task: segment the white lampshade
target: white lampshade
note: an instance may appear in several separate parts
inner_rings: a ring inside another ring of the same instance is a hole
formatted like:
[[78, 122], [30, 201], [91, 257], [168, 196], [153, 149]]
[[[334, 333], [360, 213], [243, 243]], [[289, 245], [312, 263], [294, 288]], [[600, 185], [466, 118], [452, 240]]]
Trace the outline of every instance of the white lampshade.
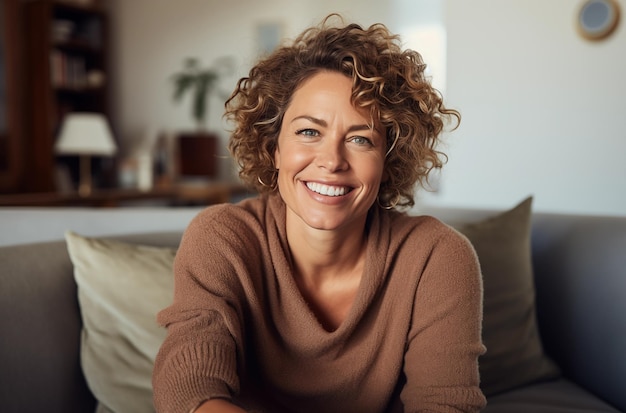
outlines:
[[105, 116], [99, 113], [69, 113], [64, 119], [55, 147], [55, 152], [59, 154], [72, 155], [112, 155], [117, 151], [117, 147], [113, 138], [111, 130]]

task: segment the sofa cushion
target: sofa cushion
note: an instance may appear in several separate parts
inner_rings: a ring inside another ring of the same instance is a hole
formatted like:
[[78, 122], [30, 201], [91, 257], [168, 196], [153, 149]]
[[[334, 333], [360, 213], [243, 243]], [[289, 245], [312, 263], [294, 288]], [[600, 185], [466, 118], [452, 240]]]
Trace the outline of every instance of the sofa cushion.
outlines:
[[478, 222], [465, 224], [457, 228], [474, 244], [480, 262], [483, 275], [484, 299], [483, 338], [487, 351], [480, 359], [481, 389], [488, 396], [534, 382], [559, 376], [559, 369], [544, 353], [536, 322], [535, 301], [530, 239], [532, 198], [531, 196], [512, 209]]
[[156, 322], [156, 313], [169, 304], [173, 298], [173, 262], [176, 249], [132, 244], [118, 241], [83, 237], [69, 231], [66, 235], [67, 246], [74, 268], [74, 274], [78, 287], [78, 296], [83, 324], [81, 348], [81, 363], [88, 385], [100, 404], [99, 411], [126, 412], [153, 412], [151, 378], [154, 360], [166, 333]]
[[581, 387], [566, 379], [558, 379], [529, 385], [504, 393], [489, 398], [487, 407], [481, 413], [569, 413], [573, 412], [580, 413], [619, 413], [620, 411], [601, 400]]

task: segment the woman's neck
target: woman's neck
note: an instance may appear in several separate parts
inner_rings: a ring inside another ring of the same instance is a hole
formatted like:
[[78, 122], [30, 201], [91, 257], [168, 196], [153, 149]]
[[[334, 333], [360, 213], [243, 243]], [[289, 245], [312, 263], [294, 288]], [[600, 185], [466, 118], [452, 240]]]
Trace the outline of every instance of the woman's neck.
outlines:
[[357, 295], [364, 270], [367, 245], [366, 219], [361, 222], [353, 221], [348, 226], [333, 230], [320, 230], [310, 227], [297, 215], [287, 213], [286, 220], [287, 239], [291, 254], [295, 282], [302, 296], [325, 330], [335, 331], [347, 317]]
[[365, 229], [365, 222], [354, 222], [348, 227], [335, 230], [319, 230], [309, 227], [298, 217], [287, 214], [286, 225], [287, 239], [296, 273], [308, 283], [318, 284], [330, 280], [340, 279], [344, 276], [349, 276], [354, 273], [354, 270], [362, 264], [365, 254], [367, 235]]

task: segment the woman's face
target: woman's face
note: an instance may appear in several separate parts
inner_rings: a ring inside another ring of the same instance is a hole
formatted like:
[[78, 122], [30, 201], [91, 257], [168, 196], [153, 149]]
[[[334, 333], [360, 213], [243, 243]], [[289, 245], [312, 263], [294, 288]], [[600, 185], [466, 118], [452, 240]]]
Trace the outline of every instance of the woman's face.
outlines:
[[383, 174], [385, 155], [385, 140], [372, 124], [367, 111], [355, 108], [351, 102], [351, 79], [337, 72], [322, 71], [305, 80], [294, 93], [290, 104], [285, 113], [278, 140], [278, 146], [275, 153], [275, 165], [278, 170], [278, 189], [287, 206], [288, 222], [299, 222], [316, 229], [325, 230], [362, 230], [369, 209], [376, 199]]

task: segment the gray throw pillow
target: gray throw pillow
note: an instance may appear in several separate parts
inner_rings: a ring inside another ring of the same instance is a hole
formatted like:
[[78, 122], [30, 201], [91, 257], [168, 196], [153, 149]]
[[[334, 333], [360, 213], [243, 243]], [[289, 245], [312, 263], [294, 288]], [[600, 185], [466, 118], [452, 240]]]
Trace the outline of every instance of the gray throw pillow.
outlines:
[[545, 355], [536, 322], [535, 297], [530, 241], [532, 196], [512, 209], [477, 223], [466, 224], [458, 228], [471, 242], [476, 250], [483, 274], [484, 298], [483, 340], [488, 351], [479, 359], [481, 378], [481, 388], [487, 396], [516, 388], [532, 382], [558, 377], [560, 373], [558, 367]]

